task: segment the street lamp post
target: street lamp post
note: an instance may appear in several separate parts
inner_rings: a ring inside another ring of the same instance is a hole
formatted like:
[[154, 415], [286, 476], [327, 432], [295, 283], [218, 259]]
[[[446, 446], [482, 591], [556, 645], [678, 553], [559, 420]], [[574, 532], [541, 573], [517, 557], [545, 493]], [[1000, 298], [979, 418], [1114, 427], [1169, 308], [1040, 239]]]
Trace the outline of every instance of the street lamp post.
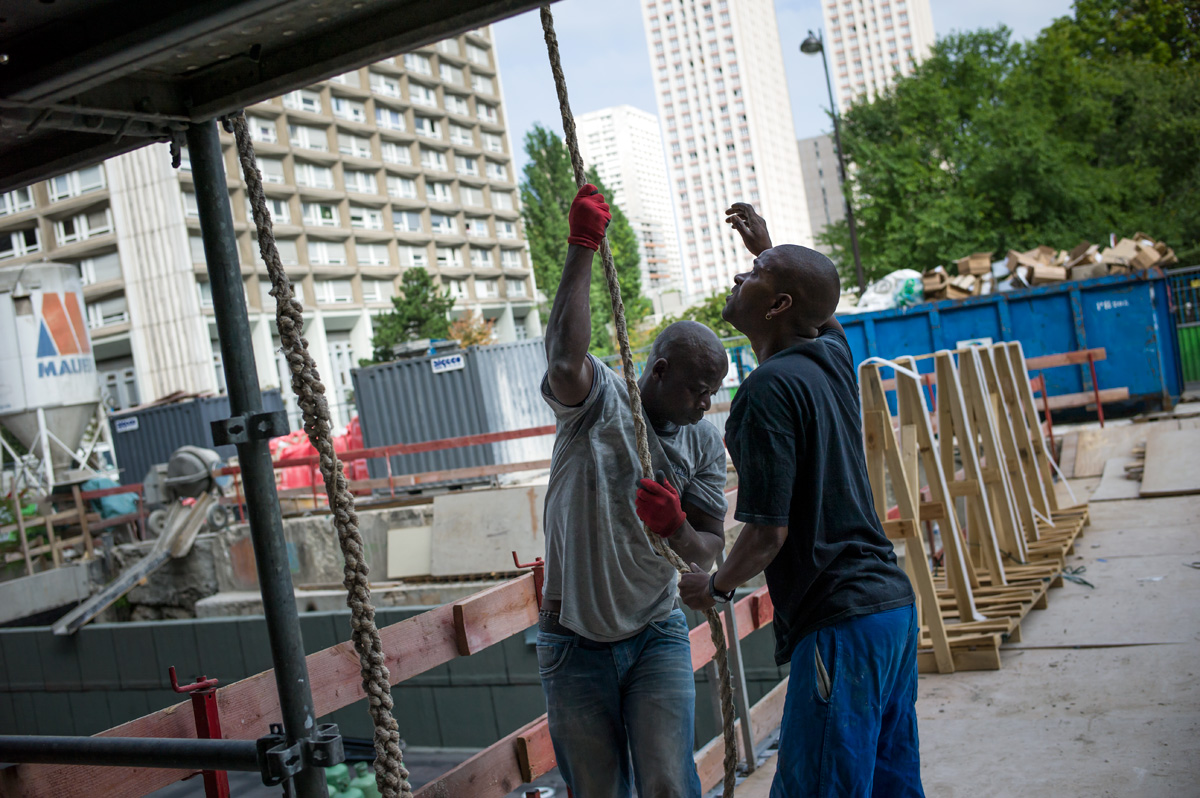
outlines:
[[845, 188], [846, 170], [840, 138], [840, 119], [834, 99], [827, 59], [823, 45], [823, 37], [819, 34], [814, 34], [810, 29], [808, 37], [800, 44], [800, 52], [809, 55], [821, 54], [824, 66], [831, 111], [833, 117], [835, 142], [839, 165], [839, 180], [843, 195], [845, 211], [847, 217], [856, 275], [860, 296], [865, 292], [866, 282], [859, 251], [855, 217], [853, 207]]

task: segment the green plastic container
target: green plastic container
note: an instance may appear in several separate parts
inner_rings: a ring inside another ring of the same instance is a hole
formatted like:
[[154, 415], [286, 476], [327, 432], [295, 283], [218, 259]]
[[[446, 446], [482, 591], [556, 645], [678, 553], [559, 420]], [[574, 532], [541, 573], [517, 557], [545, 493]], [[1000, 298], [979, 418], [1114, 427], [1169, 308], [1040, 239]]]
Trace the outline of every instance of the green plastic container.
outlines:
[[381, 794], [378, 789], [374, 772], [368, 763], [364, 762], [359, 762], [354, 765], [354, 769], [356, 776], [350, 783], [350, 787], [360, 790], [364, 798], [381, 798]]
[[330, 791], [331, 795], [350, 782], [350, 776], [348, 766], [344, 763], [341, 763], [324, 769], [325, 773], [326, 784]]

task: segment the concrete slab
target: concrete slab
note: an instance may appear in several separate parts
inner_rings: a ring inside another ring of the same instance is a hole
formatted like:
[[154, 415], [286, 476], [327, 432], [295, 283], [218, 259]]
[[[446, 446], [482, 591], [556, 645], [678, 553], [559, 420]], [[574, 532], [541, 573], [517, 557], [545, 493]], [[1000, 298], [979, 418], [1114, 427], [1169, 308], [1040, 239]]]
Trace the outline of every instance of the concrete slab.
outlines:
[[545, 547], [542, 524], [546, 485], [440, 495], [434, 498], [433, 513], [432, 574], [436, 576], [514, 571], [511, 552], [515, 550], [520, 557], [530, 559], [543, 554]]
[[82, 600], [90, 595], [87, 563], [77, 563], [0, 583], [0, 624], [70, 605]]

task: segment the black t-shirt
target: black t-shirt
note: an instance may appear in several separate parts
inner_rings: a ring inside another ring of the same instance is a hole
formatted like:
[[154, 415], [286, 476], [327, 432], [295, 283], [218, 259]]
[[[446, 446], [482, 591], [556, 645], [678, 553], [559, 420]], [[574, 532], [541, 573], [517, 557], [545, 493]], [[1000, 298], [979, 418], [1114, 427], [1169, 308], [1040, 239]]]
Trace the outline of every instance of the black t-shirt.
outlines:
[[854, 616], [884, 611], [913, 603], [915, 594], [875, 514], [864, 454], [857, 383], [848, 342], [842, 332], [826, 329], [819, 337], [774, 354], [753, 371], [735, 395], [726, 428], [726, 443], [738, 473], [739, 488], [735, 518], [742, 522], [789, 527], [784, 545], [765, 572], [775, 610], [776, 662], [781, 665], [789, 661], [796, 644], [811, 632]]

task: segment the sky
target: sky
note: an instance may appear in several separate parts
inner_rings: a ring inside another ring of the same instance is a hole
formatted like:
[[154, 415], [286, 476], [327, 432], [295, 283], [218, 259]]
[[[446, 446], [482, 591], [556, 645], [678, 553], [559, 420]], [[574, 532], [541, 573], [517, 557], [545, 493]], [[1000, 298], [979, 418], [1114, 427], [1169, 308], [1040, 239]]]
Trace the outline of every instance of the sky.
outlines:
[[[552, 6], [573, 113], [578, 114], [626, 103], [657, 114], [651, 70], [639, 0], [561, 0]], [[525, 162], [522, 143], [525, 132], [539, 121], [561, 135], [562, 126], [537, 10], [494, 24], [493, 33], [499, 64], [507, 121], [518, 175]], [[775, 4], [796, 135], [803, 139], [829, 130], [828, 95], [820, 59], [800, 54], [798, 47], [809, 31], [822, 27], [821, 0], [776, 0]], [[936, 35], [940, 37], [952, 32], [1007, 25], [1018, 39], [1033, 37], [1054, 19], [1070, 13], [1071, 0], [930, 0]]]

